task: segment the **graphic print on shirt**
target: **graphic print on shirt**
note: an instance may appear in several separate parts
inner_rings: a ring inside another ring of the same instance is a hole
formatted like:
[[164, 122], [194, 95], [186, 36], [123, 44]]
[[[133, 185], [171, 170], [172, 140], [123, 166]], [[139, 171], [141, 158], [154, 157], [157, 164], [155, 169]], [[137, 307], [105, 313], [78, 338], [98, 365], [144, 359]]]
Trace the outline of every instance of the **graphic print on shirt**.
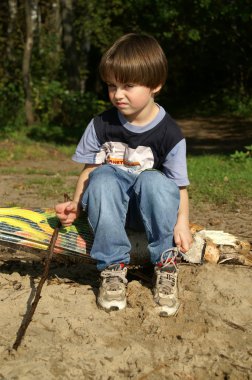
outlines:
[[102, 145], [101, 150], [97, 155], [96, 162], [105, 162], [108, 164], [119, 166], [121, 169], [133, 172], [137, 174], [144, 170], [152, 168], [154, 163], [154, 158], [153, 153], [150, 147], [143, 146], [139, 146], [135, 149], [128, 147], [127, 143], [115, 142], [107, 142]]

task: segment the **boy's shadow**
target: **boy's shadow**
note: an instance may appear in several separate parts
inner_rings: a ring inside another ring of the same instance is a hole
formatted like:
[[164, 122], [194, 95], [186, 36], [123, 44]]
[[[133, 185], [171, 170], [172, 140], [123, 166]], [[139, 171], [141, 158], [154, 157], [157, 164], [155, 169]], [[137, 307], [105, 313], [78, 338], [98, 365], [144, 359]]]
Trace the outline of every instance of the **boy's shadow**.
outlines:
[[[94, 264], [80, 263], [73, 263], [69, 261], [59, 262], [58, 259], [51, 261], [48, 275], [47, 280], [49, 284], [54, 282], [59, 284], [62, 283], [75, 283], [81, 285], [89, 285], [93, 287], [97, 287], [99, 282], [99, 273]], [[0, 270], [1, 273], [10, 274], [17, 272], [21, 276], [25, 276], [27, 275], [34, 280], [42, 276], [44, 270], [44, 266], [43, 261], [24, 262], [20, 261], [6, 261], [1, 265]]]
[[[49, 272], [47, 279], [49, 285], [54, 283], [59, 284], [64, 283], [80, 285], [90, 285], [95, 295], [97, 295], [100, 283], [100, 273], [94, 264], [79, 262], [80, 263], [64, 262], [59, 262], [53, 260], [50, 265]], [[10, 275], [15, 272], [21, 276], [30, 276], [31, 289], [33, 289], [34, 280], [39, 278], [43, 275], [44, 269], [43, 261], [39, 262], [5, 261], [0, 267], [0, 272], [6, 274]], [[150, 264], [146, 264], [140, 267], [129, 267], [127, 277], [129, 282], [136, 280], [141, 281], [144, 285], [148, 287], [151, 281], [153, 273], [153, 266]]]

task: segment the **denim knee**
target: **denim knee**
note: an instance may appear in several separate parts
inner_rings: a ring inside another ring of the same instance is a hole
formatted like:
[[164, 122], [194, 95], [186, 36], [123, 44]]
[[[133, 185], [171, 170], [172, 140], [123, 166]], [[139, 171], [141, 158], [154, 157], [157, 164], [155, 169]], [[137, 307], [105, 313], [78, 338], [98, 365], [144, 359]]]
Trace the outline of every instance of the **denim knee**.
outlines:
[[89, 183], [95, 182], [94, 181], [99, 183], [100, 182], [104, 185], [108, 180], [114, 178], [116, 173], [115, 172], [113, 168], [109, 165], [103, 165], [97, 168], [89, 174]]
[[105, 191], [106, 193], [111, 192], [109, 191], [114, 192], [118, 185], [118, 180], [120, 183], [120, 178], [117, 172], [112, 166], [108, 165], [104, 165], [104, 166], [99, 167], [92, 172], [89, 176], [89, 180], [88, 189], [91, 191], [97, 192], [101, 191], [101, 192]]
[[104, 192], [110, 191], [108, 187], [113, 185], [113, 180], [115, 176], [113, 172], [109, 166], [105, 165], [97, 168], [89, 174], [89, 178], [88, 185], [82, 197], [82, 205], [85, 210], [89, 201], [89, 196], [90, 194], [95, 195], [99, 198], [101, 197]]
[[99, 167], [90, 173], [89, 178], [89, 182], [87, 187], [83, 195], [82, 200], [82, 205], [85, 210], [88, 203], [89, 203], [90, 197], [97, 202], [104, 202], [106, 199], [109, 203], [109, 200], [118, 201], [119, 199], [125, 203], [128, 199], [128, 195], [124, 188], [125, 183], [124, 179], [124, 171], [118, 170], [112, 166], [108, 165], [104, 165]]
[[167, 194], [167, 192], [171, 195], [175, 196], [175, 198], [179, 199], [179, 189], [175, 182], [168, 178], [162, 173], [156, 170], [145, 170], [139, 175], [135, 185], [135, 192], [139, 194], [142, 190], [143, 191], [147, 194], [152, 194], [154, 195], [163, 192]]

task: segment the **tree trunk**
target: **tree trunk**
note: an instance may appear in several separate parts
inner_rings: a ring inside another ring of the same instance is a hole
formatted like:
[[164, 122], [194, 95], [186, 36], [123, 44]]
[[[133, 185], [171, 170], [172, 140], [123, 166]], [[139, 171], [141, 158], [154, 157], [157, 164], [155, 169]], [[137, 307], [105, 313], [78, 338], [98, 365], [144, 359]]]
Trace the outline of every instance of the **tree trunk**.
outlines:
[[23, 78], [23, 83], [25, 98], [25, 111], [26, 119], [28, 126], [32, 125], [34, 122], [34, 118], [32, 100], [31, 77], [30, 68], [32, 52], [33, 42], [33, 35], [35, 27], [35, 23], [37, 8], [37, 0], [25, 0], [25, 6], [26, 28], [26, 37], [23, 56], [22, 70]]
[[55, 0], [53, 4], [54, 16], [55, 23], [55, 27], [57, 39], [57, 43], [56, 50], [58, 54], [61, 52], [62, 29], [61, 16], [60, 9], [61, 11], [60, 4], [60, 0]]
[[7, 54], [7, 58], [9, 62], [15, 60], [15, 54], [13, 44], [13, 34], [15, 33], [16, 25], [16, 19], [18, 11], [18, 7], [17, 0], [8, 0], [9, 20], [8, 24], [8, 28], [7, 33], [8, 37]]
[[62, 41], [64, 52], [64, 66], [67, 73], [68, 78], [69, 90], [80, 91], [80, 80], [79, 73], [78, 60], [75, 42], [73, 26], [74, 17], [73, 14], [73, 0], [61, 0], [61, 13], [62, 31], [62, 35], [63, 39]]
[[8, 33], [10, 21], [10, 15], [9, 4], [8, 0], [3, 0], [2, 2], [1, 0], [0, 13], [0, 74], [1, 82], [6, 75], [7, 69], [9, 65], [8, 64], [8, 55], [9, 35]]

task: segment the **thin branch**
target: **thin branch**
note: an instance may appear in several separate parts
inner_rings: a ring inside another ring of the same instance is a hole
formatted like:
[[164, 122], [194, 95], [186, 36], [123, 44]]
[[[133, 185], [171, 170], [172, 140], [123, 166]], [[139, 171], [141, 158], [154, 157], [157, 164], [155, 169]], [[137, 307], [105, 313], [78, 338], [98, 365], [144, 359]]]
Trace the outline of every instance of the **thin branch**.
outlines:
[[13, 349], [17, 350], [20, 344], [31, 321], [37, 307], [39, 301], [41, 297], [41, 294], [42, 288], [48, 276], [50, 264], [52, 259], [53, 254], [55, 245], [58, 235], [59, 229], [61, 224], [59, 222], [55, 229], [51, 239], [48, 252], [45, 260], [45, 264], [44, 271], [37, 287], [35, 297], [30, 309], [28, 312], [27, 316], [23, 321], [17, 333], [17, 336], [15, 341], [13, 345]]

